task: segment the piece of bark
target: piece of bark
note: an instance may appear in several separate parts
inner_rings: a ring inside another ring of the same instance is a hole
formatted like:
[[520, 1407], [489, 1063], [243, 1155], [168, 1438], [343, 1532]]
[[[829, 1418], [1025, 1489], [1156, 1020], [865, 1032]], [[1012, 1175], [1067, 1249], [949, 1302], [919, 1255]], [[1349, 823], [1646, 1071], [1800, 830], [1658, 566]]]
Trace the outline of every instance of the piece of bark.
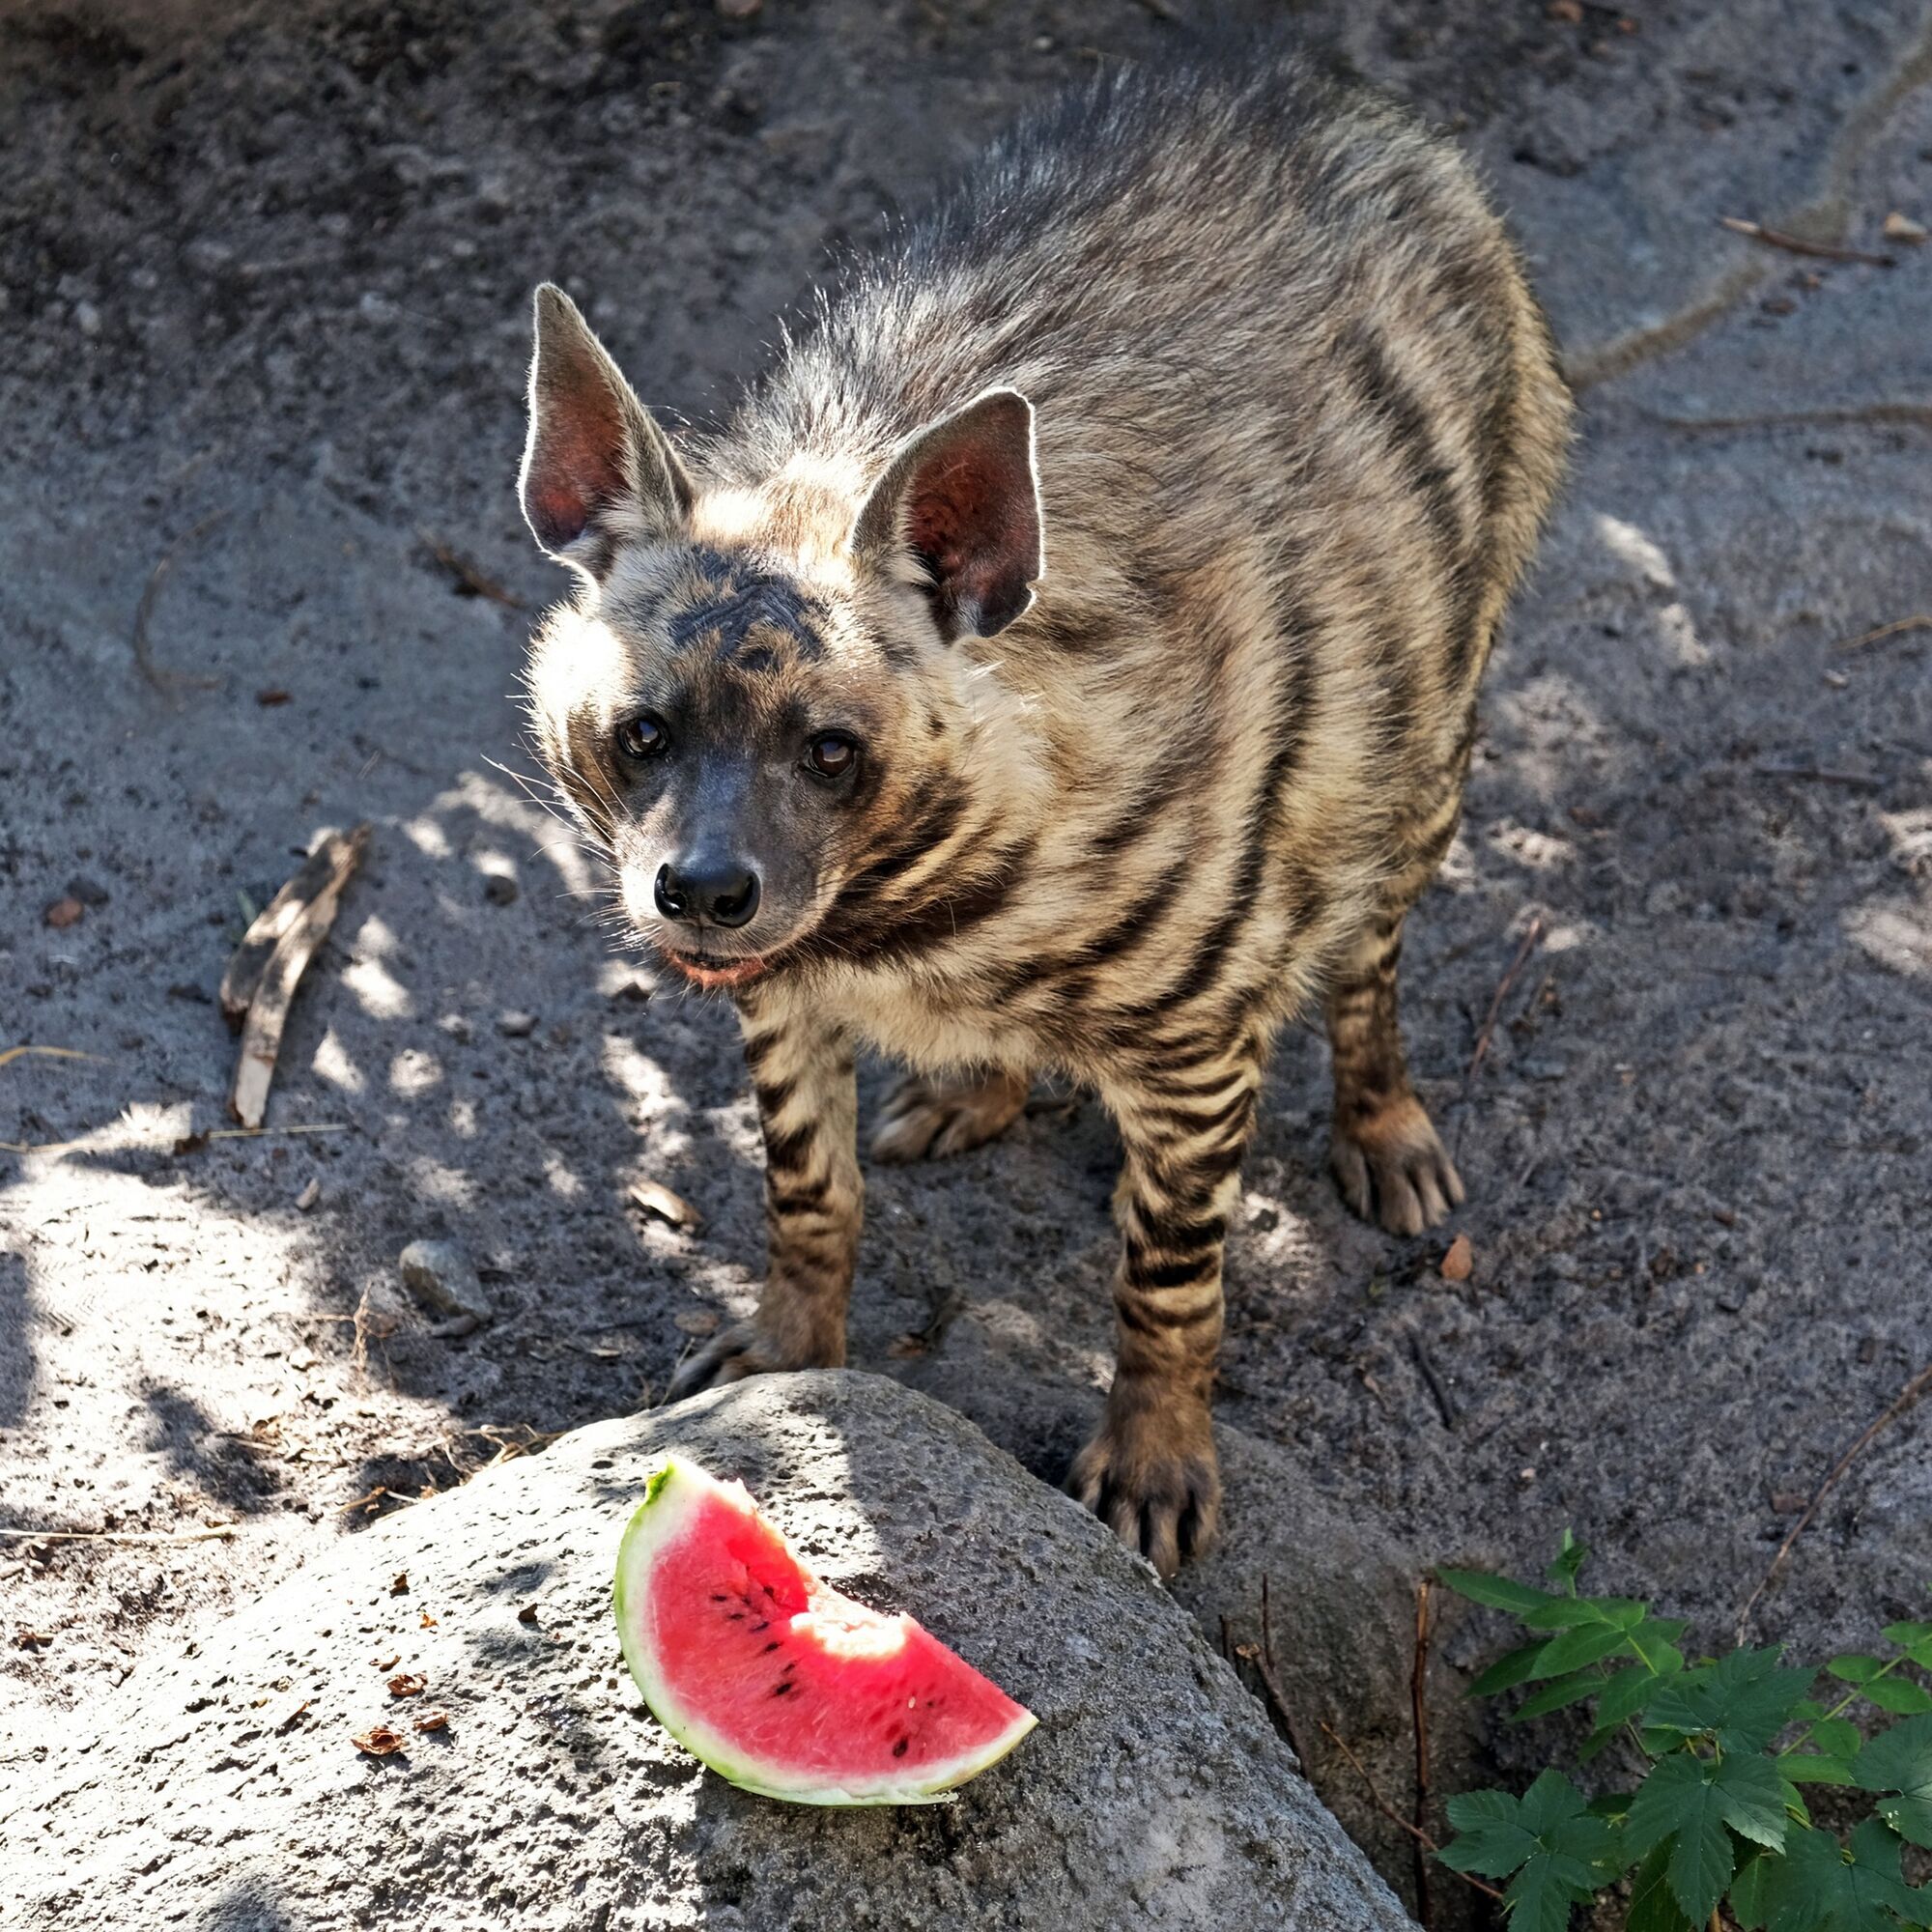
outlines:
[[631, 1200], [647, 1214], [693, 1235], [701, 1234], [704, 1224], [701, 1214], [674, 1191], [656, 1179], [644, 1179], [634, 1183], [629, 1191]]
[[[230, 1113], [243, 1127], [261, 1127], [289, 1008], [304, 969], [329, 930], [339, 907], [341, 893], [365, 849], [370, 829], [365, 823], [342, 840], [328, 882], [294, 918], [263, 966], [246, 1009], [230, 1103]], [[229, 990], [224, 981], [224, 1004]]]
[[219, 1002], [232, 1033], [240, 1033], [257, 989], [279, 944], [323, 894], [339, 892], [359, 864], [371, 832], [366, 821], [347, 835], [328, 827], [317, 834], [307, 860], [254, 921], [229, 963], [219, 987]]

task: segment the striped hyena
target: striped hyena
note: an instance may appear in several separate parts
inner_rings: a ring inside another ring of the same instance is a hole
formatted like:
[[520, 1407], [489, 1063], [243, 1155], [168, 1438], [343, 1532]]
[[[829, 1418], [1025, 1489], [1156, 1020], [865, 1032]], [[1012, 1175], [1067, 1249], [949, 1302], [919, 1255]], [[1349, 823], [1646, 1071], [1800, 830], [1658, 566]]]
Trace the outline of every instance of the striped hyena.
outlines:
[[1406, 1235], [1439, 1222], [1463, 1189], [1408, 1079], [1396, 1019], [1402, 922], [1451, 843], [1475, 728], [1477, 681], [1560, 477], [1571, 411], [1548, 333], [1511, 242], [1457, 151], [1383, 100], [1274, 55], [1234, 67], [1109, 75], [1057, 104], [989, 152], [952, 195], [855, 273], [716, 433], [671, 443], [558, 289], [539, 290], [522, 503], [540, 545], [582, 579], [536, 636], [528, 688], [543, 758], [610, 860], [626, 921], [692, 983], [727, 989], [739, 1011], [766, 1145], [769, 1271], [757, 1313], [689, 1362], [674, 1393], [763, 1371], [839, 1363], [861, 1218], [853, 1045], [864, 1040], [911, 1065], [871, 1144], [888, 1160], [970, 1149], [1016, 1119], [1036, 1071], [1056, 1068], [1099, 1093], [1122, 1137], [1117, 1369], [1100, 1431], [1074, 1463], [1069, 1486], [1165, 1574], [1211, 1536], [1219, 1497], [1208, 1404], [1222, 1319], [1222, 1246], [1272, 1035], [1310, 1000], [1323, 1000], [1335, 1069], [1332, 1165], [1350, 1207]]

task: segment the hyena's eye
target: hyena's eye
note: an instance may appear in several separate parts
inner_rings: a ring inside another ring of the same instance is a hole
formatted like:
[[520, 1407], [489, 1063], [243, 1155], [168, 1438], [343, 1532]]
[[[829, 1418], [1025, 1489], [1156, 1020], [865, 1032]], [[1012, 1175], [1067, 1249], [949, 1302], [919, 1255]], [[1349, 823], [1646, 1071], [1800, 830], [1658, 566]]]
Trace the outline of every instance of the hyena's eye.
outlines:
[[646, 712], [619, 724], [615, 733], [618, 748], [626, 757], [636, 761], [645, 761], [662, 755], [669, 747], [669, 734], [662, 721]]
[[809, 772], [819, 779], [830, 781], [841, 779], [854, 769], [859, 757], [859, 745], [848, 734], [828, 731], [817, 736], [808, 744], [804, 762]]

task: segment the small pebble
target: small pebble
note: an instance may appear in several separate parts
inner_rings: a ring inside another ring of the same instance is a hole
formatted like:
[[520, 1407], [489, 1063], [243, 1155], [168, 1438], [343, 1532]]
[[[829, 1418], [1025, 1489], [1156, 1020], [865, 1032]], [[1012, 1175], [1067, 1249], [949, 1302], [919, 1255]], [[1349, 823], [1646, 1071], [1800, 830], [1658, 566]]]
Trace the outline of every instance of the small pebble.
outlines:
[[299, 1211], [306, 1212], [312, 1211], [321, 1199], [321, 1186], [319, 1179], [312, 1177], [298, 1196], [295, 1205]]
[[69, 895], [51, 903], [44, 910], [43, 921], [46, 925], [55, 929], [66, 929], [77, 923], [84, 915], [84, 907], [79, 899]]
[[1928, 228], [1900, 212], [1894, 211], [1887, 215], [1883, 224], [1883, 233], [1888, 240], [1915, 244], [1921, 243], [1927, 239]]
[[1467, 1234], [1458, 1234], [1443, 1257], [1438, 1268], [1442, 1278], [1453, 1283], [1461, 1283], [1468, 1280], [1473, 1270], [1474, 1256], [1473, 1245]]
[[487, 879], [484, 889], [484, 896], [489, 903], [505, 907], [515, 902], [519, 895], [519, 886], [515, 878], [506, 874], [493, 873]]
[[419, 1303], [436, 1313], [457, 1319], [469, 1318], [472, 1327], [492, 1313], [474, 1264], [460, 1244], [448, 1239], [421, 1239], [409, 1244], [398, 1259], [404, 1285]]
[[538, 1019], [534, 1014], [511, 1009], [500, 1013], [497, 1020], [497, 1029], [500, 1035], [509, 1038], [526, 1038], [534, 1032]]

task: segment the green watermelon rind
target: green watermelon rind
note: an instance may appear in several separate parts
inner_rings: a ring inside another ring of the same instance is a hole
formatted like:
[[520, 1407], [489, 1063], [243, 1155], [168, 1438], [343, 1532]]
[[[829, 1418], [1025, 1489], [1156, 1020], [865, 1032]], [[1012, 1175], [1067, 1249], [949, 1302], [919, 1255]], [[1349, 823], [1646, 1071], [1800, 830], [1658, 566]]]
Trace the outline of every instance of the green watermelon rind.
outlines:
[[646, 1480], [644, 1497], [629, 1520], [619, 1548], [613, 1589], [613, 1608], [623, 1654], [635, 1684], [658, 1721], [678, 1743], [728, 1782], [748, 1792], [779, 1801], [838, 1807], [943, 1804], [953, 1802], [958, 1788], [1009, 1753], [1037, 1723], [1027, 1712], [982, 1747], [944, 1765], [929, 1767], [918, 1781], [854, 1791], [835, 1782], [816, 1780], [734, 1755], [732, 1747], [694, 1714], [683, 1708], [660, 1676], [642, 1637], [641, 1616], [629, 1613], [632, 1601], [641, 1604], [654, 1556], [680, 1529], [687, 1510], [721, 1486], [703, 1470], [670, 1457], [652, 1470]]

